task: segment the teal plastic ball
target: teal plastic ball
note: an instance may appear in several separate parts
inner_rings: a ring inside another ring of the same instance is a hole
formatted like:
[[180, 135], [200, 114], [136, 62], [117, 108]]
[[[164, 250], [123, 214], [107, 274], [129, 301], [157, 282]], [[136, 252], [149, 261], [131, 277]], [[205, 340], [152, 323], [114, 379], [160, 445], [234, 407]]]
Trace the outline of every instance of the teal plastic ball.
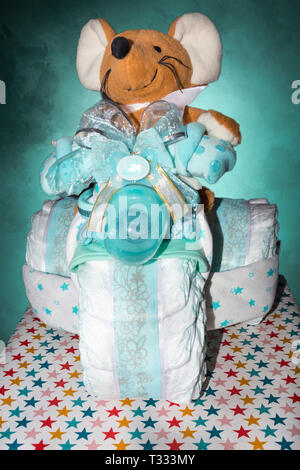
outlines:
[[124, 186], [114, 194], [109, 203], [105, 216], [106, 216], [104, 245], [110, 255], [121, 262], [128, 265], [141, 265], [151, 260], [159, 248], [169, 228], [170, 220], [169, 212], [166, 206], [156, 191], [151, 187], [141, 184], [129, 184]]

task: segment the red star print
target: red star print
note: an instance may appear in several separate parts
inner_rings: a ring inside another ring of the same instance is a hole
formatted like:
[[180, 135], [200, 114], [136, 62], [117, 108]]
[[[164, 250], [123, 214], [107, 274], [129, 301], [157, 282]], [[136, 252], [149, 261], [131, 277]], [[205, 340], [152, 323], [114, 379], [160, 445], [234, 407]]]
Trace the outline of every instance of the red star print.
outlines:
[[67, 382], [65, 380], [64, 382], [62, 378], [61, 380], [57, 382], [53, 382], [56, 384], [56, 388], [59, 387], [64, 387]]
[[54, 399], [50, 400], [48, 400], [49, 404], [49, 406], [54, 406], [58, 407], [60, 402], [62, 402], [62, 400], [58, 400], [58, 399], [56, 396]]
[[180, 427], [180, 422], [181, 424], [182, 420], [177, 420], [175, 416], [174, 416], [172, 420], [167, 420], [168, 423], [170, 423], [169, 426], [169, 428], [174, 427], [172, 426]]
[[296, 378], [293, 378], [288, 375], [285, 379], [281, 379], [286, 382], [287, 385], [290, 383], [296, 384], [295, 383]]
[[67, 360], [67, 362], [63, 364], [60, 364], [61, 370], [68, 369], [66, 370], [70, 370], [71, 369], [69, 368], [73, 366], [69, 364]]
[[273, 321], [267, 320], [265, 323], [265, 325], [272, 325], [275, 323]]
[[225, 339], [222, 343], [222, 346], [230, 346], [231, 344], [232, 343], [226, 340]]
[[79, 340], [79, 335], [75, 334], [76, 335], [71, 336], [71, 341], [72, 339]]
[[179, 406], [179, 404], [174, 402], [170, 402], [172, 401], [167, 400], [169, 404], [169, 407], [174, 406]]
[[300, 396], [299, 396], [294, 393], [293, 397], [287, 397], [293, 401], [293, 403], [296, 403], [300, 401]]
[[182, 444], [184, 443], [177, 442], [175, 438], [174, 438], [172, 442], [170, 443], [166, 443], [170, 448], [170, 450], [180, 450], [180, 446], [184, 445]]
[[22, 358], [26, 356], [20, 354], [20, 353], [17, 355], [12, 355], [12, 360], [22, 361], [21, 360]]
[[240, 414], [244, 415], [244, 410], [245, 412], [246, 408], [243, 408], [243, 409], [238, 406], [240, 405], [237, 405], [236, 408], [231, 408], [232, 411], [234, 411], [234, 416], [238, 414]]
[[0, 394], [2, 395], [6, 394], [4, 393], [10, 389], [6, 389], [3, 385], [0, 389]]
[[105, 410], [109, 413], [109, 417], [111, 416], [115, 416], [119, 417], [119, 413], [123, 411], [120, 409], [119, 411], [114, 405], [114, 408], [110, 410]]
[[32, 444], [35, 448], [35, 450], [43, 450], [50, 444], [44, 444], [42, 439], [40, 442], [36, 444]]
[[271, 338], [277, 338], [279, 334], [280, 333], [276, 333], [272, 332], [267, 335]]
[[66, 353], [76, 354], [75, 353], [76, 351], [74, 347], [73, 346], [69, 348], [66, 348]]
[[225, 356], [221, 356], [223, 357], [225, 362], [229, 361], [233, 361], [235, 358], [235, 356], [230, 356], [232, 355], [228, 354]]
[[235, 385], [232, 389], [227, 389], [228, 393], [229, 391], [231, 396], [234, 395], [240, 395], [240, 391], [241, 393], [242, 389], [236, 389]]
[[36, 329], [34, 327], [26, 329], [27, 331], [27, 333], [35, 333]]
[[11, 369], [7, 371], [3, 371], [5, 375], [3, 376], [8, 376], [13, 377], [13, 375], [17, 372], [12, 369], [14, 368], [11, 368]]
[[28, 346], [29, 344], [28, 340], [27, 340], [20, 342], [20, 346]]
[[115, 436], [120, 432], [114, 432], [112, 428], [109, 428], [111, 429], [107, 432], [103, 432], [103, 434], [107, 435], [106, 436], [104, 440], [111, 438], [112, 439], [116, 439]]
[[45, 420], [41, 420], [41, 423], [43, 423], [41, 427], [42, 428], [46, 426], [50, 427], [52, 430], [52, 425], [55, 421], [56, 420], [51, 420], [50, 416]]
[[279, 367], [286, 367], [284, 366], [288, 367], [289, 366], [289, 362], [286, 361], [282, 359], [280, 362], [276, 362], [281, 366]]
[[248, 433], [252, 431], [250, 429], [248, 430], [244, 429], [242, 425], [239, 430], [234, 430], [234, 433], [235, 431], [238, 435], [238, 438], [240, 438], [244, 436], [248, 437], [249, 439], [249, 437]]
[[227, 373], [228, 378], [234, 376], [232, 377], [237, 377], [238, 372], [237, 371], [233, 371], [231, 368], [230, 370], [226, 372], [224, 371], [226, 375]]
[[272, 348], [276, 351], [274, 352], [280, 352], [278, 351], [282, 352], [284, 348], [285, 347], [281, 347], [277, 345], [274, 347]]

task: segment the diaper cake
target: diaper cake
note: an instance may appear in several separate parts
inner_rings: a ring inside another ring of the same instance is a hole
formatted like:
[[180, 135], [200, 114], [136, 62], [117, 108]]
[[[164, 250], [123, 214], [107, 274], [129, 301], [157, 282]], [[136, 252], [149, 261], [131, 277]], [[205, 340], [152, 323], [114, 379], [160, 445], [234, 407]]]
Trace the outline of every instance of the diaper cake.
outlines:
[[58, 139], [40, 171], [42, 189], [53, 198], [45, 202], [41, 211], [33, 215], [27, 246], [23, 275], [27, 296], [37, 316], [51, 326], [78, 334], [84, 383], [89, 393], [104, 399], [148, 397], [186, 403], [199, 397], [205, 376], [206, 331], [244, 322], [259, 323], [272, 308], [278, 281], [278, 237], [277, 208], [265, 199], [250, 200], [219, 198], [203, 184], [212, 185], [235, 166], [237, 145], [242, 141], [239, 126], [234, 120], [214, 110], [206, 111], [188, 106], [209, 84], [218, 79], [221, 70], [222, 46], [218, 31], [210, 19], [199, 13], [189, 13], [177, 18], [171, 25], [167, 34], [152, 30], [130, 30], [117, 34], [105, 19], [92, 19], [82, 28], [77, 51], [77, 70], [80, 81], [88, 89], [102, 92], [99, 101], [83, 113], [72, 136]]

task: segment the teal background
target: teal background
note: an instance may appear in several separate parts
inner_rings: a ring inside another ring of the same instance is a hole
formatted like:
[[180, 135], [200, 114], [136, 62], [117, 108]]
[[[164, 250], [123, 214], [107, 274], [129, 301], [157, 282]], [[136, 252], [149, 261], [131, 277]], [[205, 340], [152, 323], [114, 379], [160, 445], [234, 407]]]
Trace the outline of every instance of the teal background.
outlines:
[[216, 195], [237, 198], [265, 197], [278, 205], [282, 244], [280, 272], [285, 276], [299, 303], [300, 296], [298, 243], [299, 235], [299, 209], [300, 144], [299, 139], [300, 107], [291, 103], [292, 82], [300, 78], [300, 23], [300, 0], [196, 0], [153, 0], [146, 2], [87, 0], [58, 1], [53, 0], [17, 2], [2, 2], [0, 26], [0, 79], [7, 83], [7, 104], [0, 106], [1, 204], [1, 287], [0, 339], [7, 340], [22, 316], [27, 303], [23, 286], [21, 270], [25, 255], [26, 236], [30, 228], [30, 216], [40, 209], [45, 198], [39, 184], [39, 168], [51, 150], [51, 140], [74, 132], [83, 111], [98, 100], [98, 95], [83, 88], [78, 80], [75, 68], [76, 47], [81, 28], [90, 18], [105, 17], [118, 32], [126, 29], [151, 28], [166, 32], [173, 19], [184, 12], [199, 11], [210, 16], [220, 30], [224, 46], [223, 72], [219, 81], [211, 85], [196, 101], [201, 108], [213, 108], [235, 118], [241, 125], [243, 141], [238, 150], [238, 162], [234, 170], [213, 187]]

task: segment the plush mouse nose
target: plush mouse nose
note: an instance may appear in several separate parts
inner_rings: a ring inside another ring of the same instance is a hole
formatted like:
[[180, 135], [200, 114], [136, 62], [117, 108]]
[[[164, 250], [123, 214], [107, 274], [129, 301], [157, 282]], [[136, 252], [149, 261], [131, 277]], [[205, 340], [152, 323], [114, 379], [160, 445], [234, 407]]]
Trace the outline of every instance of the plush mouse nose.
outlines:
[[130, 44], [128, 40], [124, 37], [120, 36], [115, 38], [112, 42], [111, 47], [112, 54], [115, 58], [119, 59], [123, 59], [128, 53], [130, 49]]

